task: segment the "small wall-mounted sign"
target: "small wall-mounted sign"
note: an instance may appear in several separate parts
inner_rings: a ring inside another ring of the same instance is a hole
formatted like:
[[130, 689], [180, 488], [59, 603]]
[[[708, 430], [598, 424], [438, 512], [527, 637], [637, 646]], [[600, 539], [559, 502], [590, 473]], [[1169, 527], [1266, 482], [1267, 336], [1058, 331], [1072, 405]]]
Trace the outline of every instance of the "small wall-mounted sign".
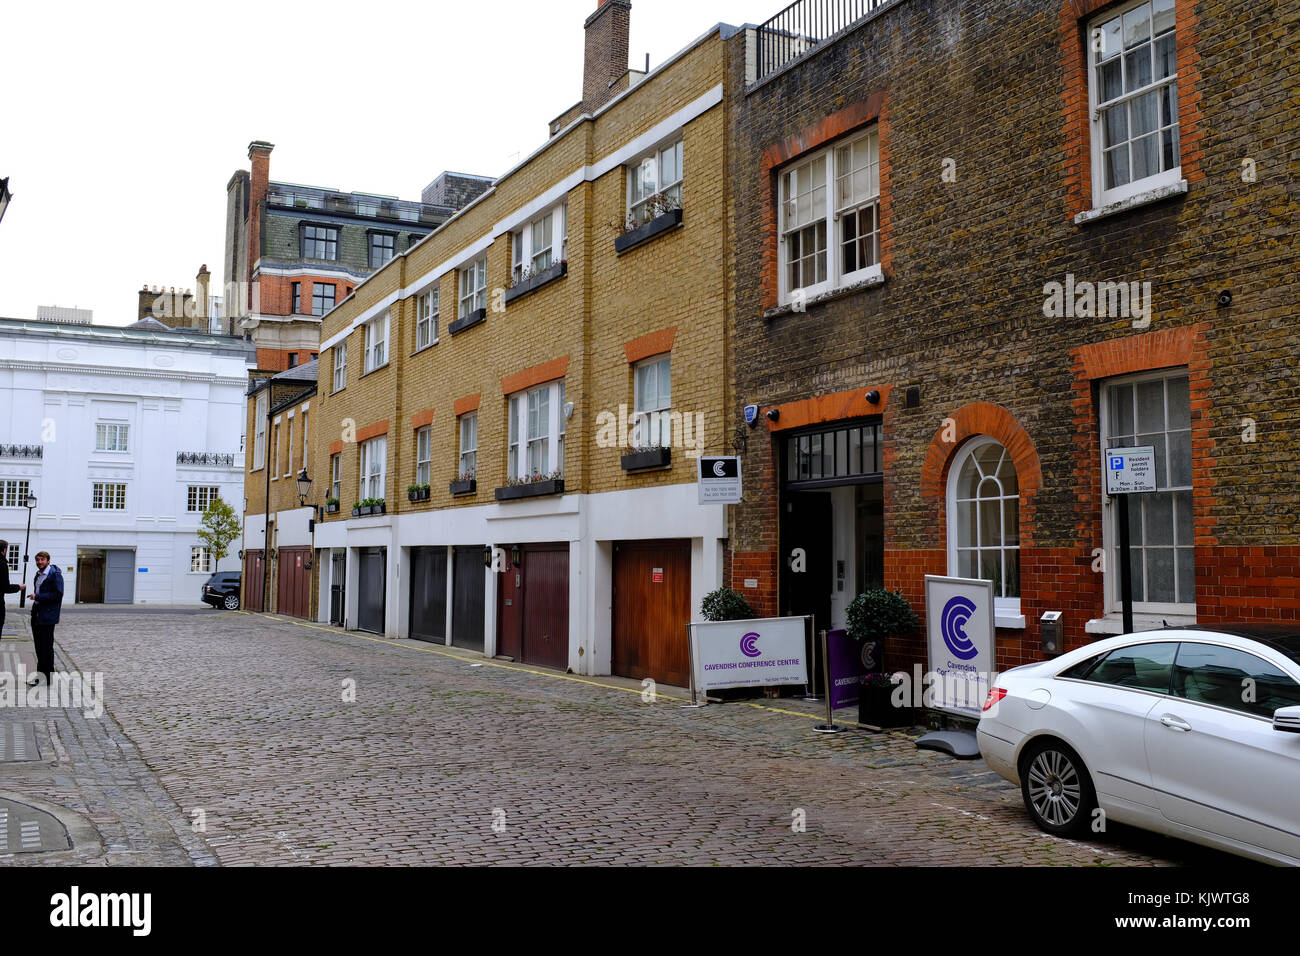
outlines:
[[148, 572], [148, 568], [146, 567], [141, 567], [137, 568], [137, 573], [144, 573]]
[[758, 588], [758, 579], [754, 578], [745, 578], [743, 584], [744, 588]]
[[652, 568], [652, 583], [662, 583], [664, 579], [663, 568]]

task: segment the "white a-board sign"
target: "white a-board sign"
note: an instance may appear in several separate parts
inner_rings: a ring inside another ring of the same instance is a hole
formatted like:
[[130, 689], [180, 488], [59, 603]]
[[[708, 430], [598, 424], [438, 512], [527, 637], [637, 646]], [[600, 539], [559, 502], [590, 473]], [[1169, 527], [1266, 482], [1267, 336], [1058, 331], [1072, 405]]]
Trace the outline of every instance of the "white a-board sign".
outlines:
[[979, 718], [995, 669], [994, 648], [995, 619], [993, 581], [968, 579], [927, 575], [925, 579], [927, 644], [931, 686], [926, 692], [928, 706], [962, 716]]
[[805, 656], [806, 619], [802, 617], [788, 617], [719, 622], [691, 622], [697, 688], [704, 691], [726, 688], [808, 684], [808, 671]]

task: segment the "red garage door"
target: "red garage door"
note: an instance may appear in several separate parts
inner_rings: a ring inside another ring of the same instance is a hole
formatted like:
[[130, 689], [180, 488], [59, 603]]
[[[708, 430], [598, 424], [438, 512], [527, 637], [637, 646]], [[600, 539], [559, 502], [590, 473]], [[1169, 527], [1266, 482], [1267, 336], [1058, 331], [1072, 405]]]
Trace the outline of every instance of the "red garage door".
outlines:
[[277, 593], [277, 612], [302, 619], [309, 619], [310, 583], [311, 579], [310, 566], [311, 549], [307, 547], [280, 547], [276, 553], [278, 568]]

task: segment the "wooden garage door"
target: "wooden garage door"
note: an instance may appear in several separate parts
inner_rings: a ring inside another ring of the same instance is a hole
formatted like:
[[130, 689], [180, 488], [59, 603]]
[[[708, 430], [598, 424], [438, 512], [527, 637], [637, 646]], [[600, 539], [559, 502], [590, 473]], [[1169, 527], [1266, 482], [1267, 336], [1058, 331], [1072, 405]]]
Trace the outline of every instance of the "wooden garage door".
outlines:
[[690, 617], [690, 542], [686, 540], [619, 542], [615, 544], [611, 671], [616, 675], [638, 679], [648, 678], [674, 686], [687, 686], [689, 681], [689, 658], [686, 630]]
[[307, 547], [280, 547], [275, 554], [278, 566], [277, 591], [277, 611], [282, 614], [302, 619], [309, 618], [310, 584], [310, 561], [311, 549]]
[[522, 567], [523, 577], [523, 645], [521, 659], [525, 662], [562, 669], [568, 667], [569, 625], [569, 543], [523, 545]]
[[264, 577], [265, 569], [262, 550], [245, 550], [244, 555], [244, 565], [241, 580], [241, 604], [245, 610], [261, 611], [265, 610], [263, 605]]

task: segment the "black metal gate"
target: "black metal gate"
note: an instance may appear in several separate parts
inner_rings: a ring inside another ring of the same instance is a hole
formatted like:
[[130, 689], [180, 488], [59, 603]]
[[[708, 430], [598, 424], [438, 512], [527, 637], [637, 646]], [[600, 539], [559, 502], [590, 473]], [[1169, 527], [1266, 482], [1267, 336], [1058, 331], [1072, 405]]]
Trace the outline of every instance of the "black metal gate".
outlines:
[[411, 550], [410, 637], [445, 644], [446, 630], [447, 587], [447, 548], [418, 547]]
[[457, 546], [453, 553], [453, 590], [452, 645], [482, 652], [484, 648], [484, 605], [486, 589], [486, 578], [483, 558], [484, 546]]
[[358, 618], [357, 629], [379, 634], [384, 634], [385, 628], [386, 548], [364, 548], [359, 550]]

